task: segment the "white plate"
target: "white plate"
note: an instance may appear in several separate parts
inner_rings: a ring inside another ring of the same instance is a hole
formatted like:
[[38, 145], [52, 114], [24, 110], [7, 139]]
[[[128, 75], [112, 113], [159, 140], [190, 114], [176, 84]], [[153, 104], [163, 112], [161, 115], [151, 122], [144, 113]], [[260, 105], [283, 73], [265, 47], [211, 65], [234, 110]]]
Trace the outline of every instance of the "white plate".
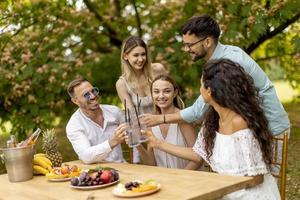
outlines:
[[155, 188], [155, 189], [143, 192], [127, 192], [129, 191], [125, 192], [123, 190], [123, 192], [117, 189], [119, 188], [115, 187], [113, 191], [113, 195], [120, 197], [128, 197], [126, 198], [136, 197], [148, 195], [156, 192], [160, 190], [161, 188], [161, 184], [157, 184], [157, 188]]
[[70, 185], [71, 188], [82, 190], [90, 190], [95, 189], [102, 188], [115, 184], [119, 182], [119, 180], [109, 183], [100, 185], [88, 186], [76, 186]]
[[72, 179], [71, 177], [66, 177], [68, 178], [60, 178], [52, 179], [48, 179], [48, 181], [53, 182], [63, 182], [68, 181]]

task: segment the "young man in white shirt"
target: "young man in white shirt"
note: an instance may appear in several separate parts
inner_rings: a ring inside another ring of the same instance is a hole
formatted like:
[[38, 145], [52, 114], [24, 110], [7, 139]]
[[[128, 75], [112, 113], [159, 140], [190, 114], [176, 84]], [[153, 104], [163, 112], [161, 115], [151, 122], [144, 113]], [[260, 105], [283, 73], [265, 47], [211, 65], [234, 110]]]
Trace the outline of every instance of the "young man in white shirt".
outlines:
[[102, 105], [98, 103], [99, 97], [99, 92], [98, 88], [92, 86], [90, 82], [81, 77], [72, 81], [69, 85], [67, 90], [73, 103], [79, 107], [76, 112], [72, 115], [66, 127], [67, 136], [80, 160], [87, 164], [104, 161], [113, 162], [125, 162], [120, 144], [124, 141], [126, 125], [120, 123], [123, 117], [123, 113], [118, 107], [110, 105]]

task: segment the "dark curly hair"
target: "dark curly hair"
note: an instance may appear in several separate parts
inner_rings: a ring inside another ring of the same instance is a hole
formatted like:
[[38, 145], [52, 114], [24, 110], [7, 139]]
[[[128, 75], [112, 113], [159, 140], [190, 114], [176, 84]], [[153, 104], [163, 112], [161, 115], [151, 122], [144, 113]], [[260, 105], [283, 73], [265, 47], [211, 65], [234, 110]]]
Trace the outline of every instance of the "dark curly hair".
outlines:
[[[268, 127], [268, 122], [260, 105], [258, 96], [258, 92], [255, 87], [252, 77], [248, 75], [240, 65], [227, 59], [220, 59], [218, 60], [212, 60], [206, 63], [204, 67], [203, 66], [202, 79], [204, 88], [210, 88], [212, 97], [220, 106], [228, 108], [240, 115], [247, 123], [249, 129], [253, 130], [254, 136], [258, 142], [263, 155], [263, 158], [267, 166], [270, 167], [272, 159], [272, 135]], [[203, 120], [203, 134], [208, 161], [212, 154], [212, 150], [214, 146], [214, 141], [216, 136], [216, 132], [219, 128], [219, 115], [211, 105], [204, 115]]]

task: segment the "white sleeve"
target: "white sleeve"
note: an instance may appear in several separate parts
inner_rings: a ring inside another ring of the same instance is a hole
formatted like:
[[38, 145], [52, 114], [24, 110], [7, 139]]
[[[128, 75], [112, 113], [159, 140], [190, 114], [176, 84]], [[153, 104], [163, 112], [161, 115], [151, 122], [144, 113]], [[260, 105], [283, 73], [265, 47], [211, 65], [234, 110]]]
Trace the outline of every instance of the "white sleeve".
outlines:
[[198, 134], [198, 136], [192, 149], [193, 149], [193, 151], [201, 157], [208, 163], [210, 163], [207, 160], [206, 156], [207, 154], [206, 155], [204, 140], [202, 132], [203, 128], [202, 127]]
[[75, 125], [75, 126], [71, 123], [69, 122], [66, 128], [66, 130], [67, 136], [72, 145], [80, 160], [87, 164], [98, 162], [105, 159], [112, 150], [109, 144], [108, 140], [107, 140], [100, 144], [93, 146], [92, 147], [85, 133], [86, 130]]
[[235, 138], [236, 149], [236, 153], [240, 156], [240, 162], [238, 162], [242, 164], [241, 166], [240, 164], [237, 174], [240, 174], [248, 176], [253, 176], [263, 174], [267, 174], [268, 170], [263, 158], [261, 149], [258, 142], [251, 131], [249, 131], [249, 133], [244, 135], [240, 137]]

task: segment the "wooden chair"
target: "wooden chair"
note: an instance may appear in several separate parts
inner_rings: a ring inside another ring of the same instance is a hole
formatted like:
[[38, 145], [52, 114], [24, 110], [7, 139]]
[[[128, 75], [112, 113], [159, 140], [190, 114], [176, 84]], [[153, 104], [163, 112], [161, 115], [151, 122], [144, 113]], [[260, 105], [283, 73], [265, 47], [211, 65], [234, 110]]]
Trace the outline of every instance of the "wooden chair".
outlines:
[[[280, 170], [272, 172], [272, 175], [277, 178], [278, 178], [280, 184], [279, 185], [279, 189], [281, 197], [282, 200], [285, 200], [286, 192], [286, 177], [287, 163], [287, 159], [288, 139], [288, 132], [286, 131], [283, 136], [283, 137], [274, 136], [273, 138], [274, 144], [274, 151], [273, 160], [272, 164], [274, 168], [279, 167], [280, 167]], [[281, 155], [278, 155], [278, 146], [279, 142], [282, 142], [282, 150]]]
[[127, 144], [123, 143], [121, 145], [122, 147], [123, 155], [125, 159], [128, 163], [133, 163], [133, 153], [132, 148], [129, 148]]

